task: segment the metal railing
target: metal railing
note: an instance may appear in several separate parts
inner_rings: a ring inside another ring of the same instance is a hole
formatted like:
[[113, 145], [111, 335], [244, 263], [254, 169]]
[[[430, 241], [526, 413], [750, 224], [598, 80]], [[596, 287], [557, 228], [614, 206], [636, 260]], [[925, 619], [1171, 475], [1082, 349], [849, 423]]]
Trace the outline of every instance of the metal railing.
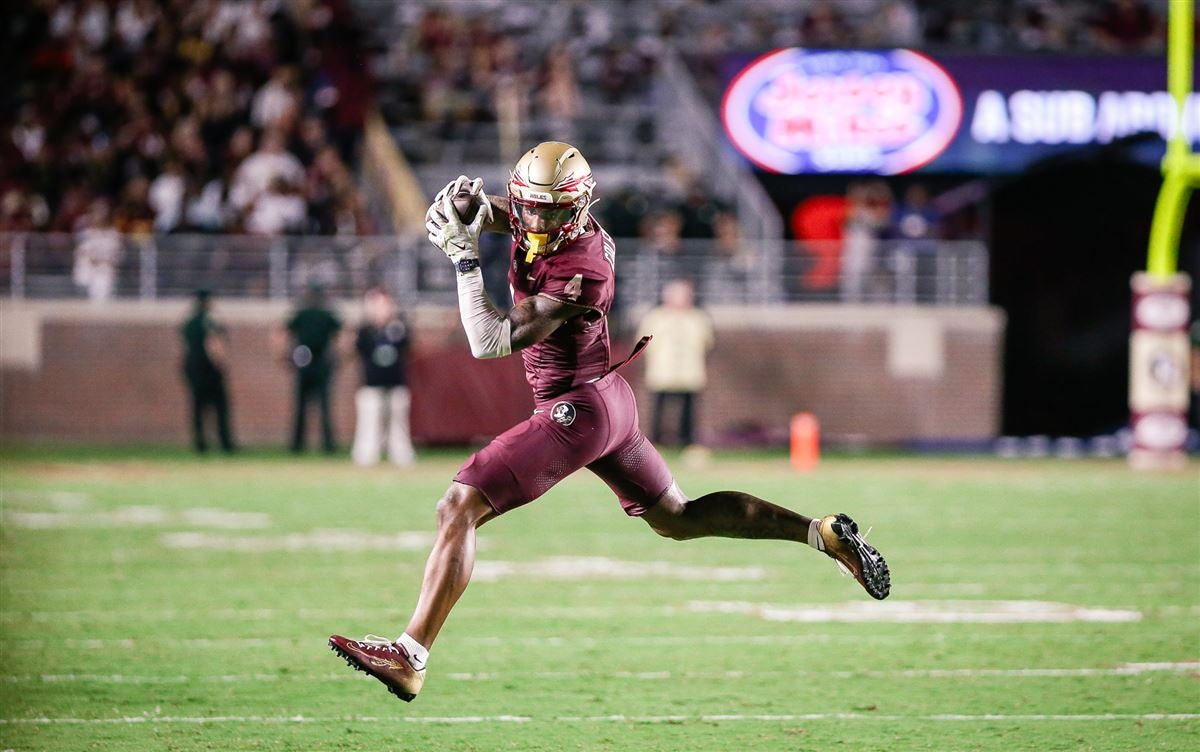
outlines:
[[[210, 235], [125, 236], [113, 232], [84, 234], [0, 234], [0, 294], [12, 298], [153, 298], [186, 296], [202, 286], [223, 297], [290, 299], [315, 284], [337, 297], [354, 297], [373, 286], [384, 285], [407, 303], [455, 304], [456, 278], [444, 256], [421, 236], [326, 237], [312, 236], [265, 237]], [[772, 266], [779, 279], [767, 303], [822, 301], [893, 304], [984, 305], [988, 299], [988, 253], [980, 241], [879, 241], [851, 252], [843, 241], [788, 243], [779, 262]], [[700, 302], [708, 304], [762, 304], [761, 258], [744, 247], [712, 240], [681, 240], [664, 247], [642, 238], [616, 239], [618, 302], [624, 308], [656, 303], [664, 283], [680, 277], [693, 280]], [[500, 235], [484, 235], [482, 251], [485, 277], [493, 297], [502, 304], [508, 297], [509, 239]]]

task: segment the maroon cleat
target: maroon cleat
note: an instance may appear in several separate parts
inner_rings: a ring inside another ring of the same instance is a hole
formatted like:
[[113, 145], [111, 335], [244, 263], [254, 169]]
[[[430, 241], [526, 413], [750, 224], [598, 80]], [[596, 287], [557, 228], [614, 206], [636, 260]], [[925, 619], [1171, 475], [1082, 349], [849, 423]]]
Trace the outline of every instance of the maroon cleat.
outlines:
[[406, 702], [411, 702], [419, 692], [424, 682], [425, 670], [415, 670], [410, 663], [406, 650], [400, 644], [371, 634], [357, 641], [338, 635], [333, 635], [327, 640], [332, 650], [344, 659], [354, 669], [364, 671], [384, 684], [390, 692]]

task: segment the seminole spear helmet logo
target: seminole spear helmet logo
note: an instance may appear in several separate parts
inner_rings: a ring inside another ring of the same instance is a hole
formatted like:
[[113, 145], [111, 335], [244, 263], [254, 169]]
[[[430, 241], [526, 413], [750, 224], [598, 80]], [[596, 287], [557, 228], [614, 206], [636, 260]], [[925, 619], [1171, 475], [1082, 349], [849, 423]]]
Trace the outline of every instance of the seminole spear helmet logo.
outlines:
[[552, 408], [550, 417], [556, 422], [564, 426], [568, 426], [572, 425], [576, 417], [576, 408], [569, 402], [562, 401], [555, 404]]

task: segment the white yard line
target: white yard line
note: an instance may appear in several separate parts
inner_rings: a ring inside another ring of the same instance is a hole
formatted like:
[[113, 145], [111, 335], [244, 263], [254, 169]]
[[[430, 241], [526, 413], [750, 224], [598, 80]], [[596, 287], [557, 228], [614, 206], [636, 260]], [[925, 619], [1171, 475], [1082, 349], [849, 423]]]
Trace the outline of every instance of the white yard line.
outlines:
[[558, 556], [523, 562], [510, 561], [480, 560], [476, 562], [472, 576], [473, 581], [486, 582], [515, 577], [545, 580], [609, 580], [670, 579], [712, 582], [727, 582], [761, 580], [766, 577], [766, 570], [760, 566], [738, 567], [723, 567], [701, 566], [660, 561], [628, 561], [596, 556]]
[[[659, 647], [663, 646], [734, 645], [746, 646], [789, 645], [810, 645], [818, 643], [861, 645], [904, 645], [934, 643], [986, 643], [1012, 640], [1012, 634], [1004, 632], [984, 633], [971, 632], [959, 634], [923, 631], [916, 635], [886, 634], [856, 634], [812, 632], [774, 635], [737, 634], [715, 635], [625, 635], [617, 634], [598, 636], [573, 635], [519, 636], [465, 636], [454, 641], [462, 645], [559, 647], [591, 647], [613, 645]], [[106, 650], [114, 648], [151, 649], [156, 647], [192, 649], [229, 649], [274, 646], [300, 647], [323, 643], [322, 637], [266, 637], [176, 638], [151, 636], [132, 638], [80, 638], [46, 639], [0, 638], [0, 645], [10, 646], [10, 650], [47, 648], [81, 650]], [[1058, 642], [1092, 642], [1095, 635], [1066, 633], [1055, 637]]]
[[822, 721], [827, 720], [847, 721], [1006, 722], [1183, 721], [1200, 720], [1200, 713], [1173, 713], [1039, 714], [966, 714], [898, 715], [858, 713], [809, 713], [805, 714], [734, 714], [637, 716], [615, 715], [537, 717], [516, 715], [471, 716], [293, 716], [174, 716], [152, 715], [94, 718], [54, 717], [0, 718], [0, 725], [99, 725], [122, 724], [287, 724], [389, 723], [480, 724], [529, 723], [631, 723], [636, 724], [685, 723]]
[[[701, 644], [730, 644], [753, 645], [800, 644], [820, 642], [843, 642], [856, 644], [909, 643], [912, 639], [894, 635], [837, 635], [820, 633], [800, 635], [722, 635], [578, 636], [468, 636], [457, 640], [463, 644], [498, 646], [512, 645], [548, 647], [583, 646], [587, 647], [613, 644], [659, 646], [667, 645], [690, 646]], [[321, 645], [324, 638], [251, 637], [199, 638], [139, 637], [131, 638], [0, 639], [0, 644], [31, 649], [51, 647], [78, 650], [105, 650], [113, 648], [143, 648], [162, 647], [192, 649], [226, 649], [247, 647]], [[945, 642], [948, 636], [942, 635], [938, 639]]]
[[[28, 622], [40, 623], [77, 622], [110, 624], [185, 621], [195, 621], [196, 609], [148, 609], [142, 610], [9, 611], [0, 614], [0, 623], [17, 624]], [[541, 618], [594, 618], [662, 615], [684, 615], [688, 613], [683, 606], [488, 606], [467, 606], [455, 608], [455, 614], [523, 616]], [[399, 608], [285, 609], [263, 608], [203, 609], [205, 617], [222, 621], [327, 620], [382, 619], [409, 615], [409, 611]]]
[[[726, 671], [692, 672], [653, 671], [635, 672], [622, 671], [606, 672], [570, 671], [447, 673], [444, 678], [455, 681], [492, 681], [528, 678], [537, 680], [558, 679], [602, 678], [653, 681], [677, 679], [746, 679], [791, 676], [820, 677], [838, 679], [871, 678], [952, 678], [975, 677], [1015, 678], [1036, 677], [1121, 677], [1155, 673], [1200, 673], [1200, 661], [1129, 663], [1113, 667], [908, 669], [848, 671]], [[60, 674], [24, 675], [2, 675], [0, 681], [9, 684], [43, 683], [50, 684], [133, 684], [156, 685], [211, 683], [224, 684], [234, 683], [313, 682], [360, 680], [370, 678], [346, 671], [304, 675], [260, 673], [200, 675]]]
[[688, 609], [700, 613], [744, 614], [770, 621], [816, 623], [844, 622], [849, 623], [980, 623], [1003, 624], [1033, 623], [1106, 622], [1134, 622], [1143, 619], [1142, 612], [1134, 610], [1085, 607], [1070, 604], [1045, 601], [1010, 600], [965, 600], [915, 601], [890, 600], [880, 603], [853, 601], [838, 604], [812, 605], [805, 604], [789, 605], [740, 601], [690, 601]]
[[41, 530], [58, 529], [113, 528], [117, 529], [155, 526], [178, 525], [229, 530], [270, 528], [271, 516], [261, 512], [242, 512], [211, 508], [191, 508], [178, 511], [151, 505], [123, 506], [114, 510], [34, 512], [6, 511], [3, 516], [5, 523], [15, 528]]
[[168, 533], [161, 536], [160, 541], [165, 547], [173, 549], [228, 551], [247, 553], [311, 551], [410, 551], [427, 550], [432, 545], [434, 538], [433, 534], [422, 532], [402, 532], [383, 534], [347, 529], [317, 529], [306, 532], [267, 536], [231, 536], [201, 532], [186, 532]]
[[[548, 606], [531, 605], [485, 606], [462, 605], [455, 609], [455, 614], [488, 615], [496, 614], [544, 618], [596, 618], [658, 615], [665, 616], [685, 616], [695, 611], [687, 605]], [[103, 623], [108, 624], [185, 621], [193, 621], [196, 617], [196, 609], [148, 609], [114, 610], [85, 609], [57, 611], [39, 610], [31, 611], [7, 610], [0, 614], [0, 622], [5, 624], [70, 622]], [[399, 608], [348, 608], [336, 609], [300, 608], [296, 609], [264, 608], [221, 608], [204, 610], [205, 616], [223, 621], [328, 620], [380, 619], [395, 616], [407, 616], [409, 611]], [[1200, 616], [1200, 605], [1182, 606], [1143, 607], [1147, 616]], [[1111, 608], [1123, 611], [1137, 611], [1139, 606], [1116, 606]], [[729, 608], [730, 613], [744, 613], [745, 609]]]

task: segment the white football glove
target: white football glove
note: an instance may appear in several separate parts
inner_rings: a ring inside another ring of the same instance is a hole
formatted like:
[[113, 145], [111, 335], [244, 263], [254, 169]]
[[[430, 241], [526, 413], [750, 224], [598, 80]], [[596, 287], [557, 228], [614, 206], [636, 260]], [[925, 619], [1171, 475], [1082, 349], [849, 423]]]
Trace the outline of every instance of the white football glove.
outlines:
[[[465, 189], [481, 203], [481, 209], [471, 226], [482, 225], [481, 218], [490, 219], [492, 215], [492, 207], [482, 189], [483, 183], [481, 178], [470, 179], [462, 175], [450, 182], [437, 193], [426, 214], [426, 227], [428, 240], [454, 260], [463, 253], [447, 247], [446, 229], [452, 217], [459, 226], [463, 226], [452, 206], [450, 199]], [[464, 240], [459, 236], [458, 241]], [[477, 242], [478, 231], [475, 236]]]

